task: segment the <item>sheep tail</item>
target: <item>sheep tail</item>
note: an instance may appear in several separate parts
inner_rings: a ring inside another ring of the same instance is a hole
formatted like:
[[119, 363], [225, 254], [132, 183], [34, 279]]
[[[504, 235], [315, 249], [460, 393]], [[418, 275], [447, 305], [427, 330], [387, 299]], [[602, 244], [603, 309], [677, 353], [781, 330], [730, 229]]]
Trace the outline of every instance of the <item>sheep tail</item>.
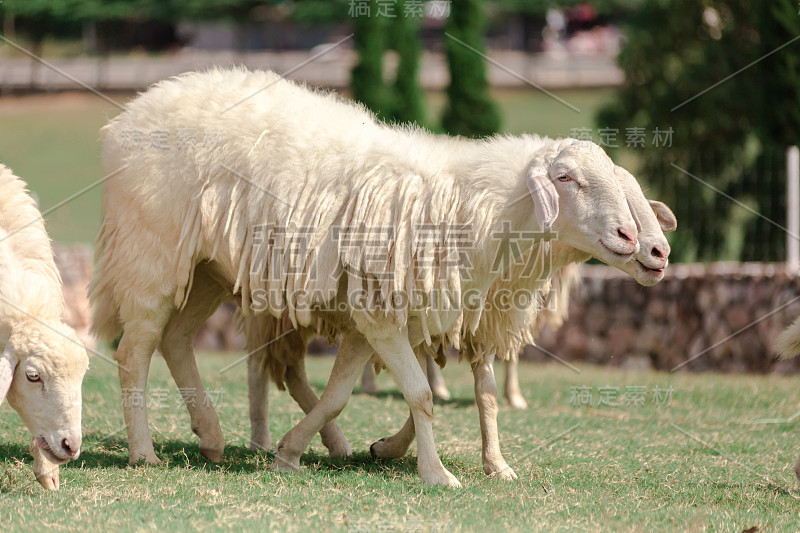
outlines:
[[93, 306], [91, 332], [99, 339], [106, 342], [112, 342], [122, 334], [123, 328], [119, 316], [119, 310], [113, 295], [113, 289], [109, 283], [104, 283], [105, 263], [108, 259], [101, 260], [102, 251], [106, 248], [109, 237], [105, 221], [97, 235], [97, 245], [95, 253], [95, 260], [97, 264], [95, 276], [89, 287], [89, 296]]
[[790, 326], [779, 335], [776, 340], [774, 346], [775, 351], [781, 359], [785, 359], [792, 358], [800, 354], [800, 317], [798, 317], [791, 326]]
[[111, 293], [103, 293], [96, 301], [96, 303], [91, 330], [94, 335], [99, 339], [108, 342], [112, 342], [122, 334], [123, 330]]

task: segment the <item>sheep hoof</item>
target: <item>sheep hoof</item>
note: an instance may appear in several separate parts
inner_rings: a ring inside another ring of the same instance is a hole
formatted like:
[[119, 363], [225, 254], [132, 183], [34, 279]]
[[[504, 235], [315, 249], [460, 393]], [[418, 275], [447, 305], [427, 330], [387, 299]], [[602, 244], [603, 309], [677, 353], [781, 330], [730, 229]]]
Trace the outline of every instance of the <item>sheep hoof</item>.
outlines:
[[420, 475], [425, 482], [432, 485], [444, 485], [453, 488], [461, 488], [462, 486], [456, 477], [446, 469], [443, 466], [441, 472], [424, 474], [420, 471]]
[[284, 473], [295, 472], [299, 471], [300, 467], [299, 462], [299, 458], [286, 458], [281, 456], [280, 451], [275, 457], [271, 466], [271, 469], [274, 471]]
[[155, 454], [153, 451], [144, 455], [132, 455], [129, 459], [129, 466], [136, 466], [141, 464], [148, 465], [162, 465], [163, 463]]
[[515, 409], [525, 410], [528, 409], [528, 405], [525, 399], [520, 395], [514, 395], [516, 396], [511, 396], [507, 398], [510, 406]]
[[59, 470], [58, 466], [53, 467], [50, 471], [40, 475], [36, 475], [36, 479], [40, 484], [43, 487], [47, 490], [56, 491], [59, 489]]
[[485, 473], [491, 478], [501, 479], [507, 481], [513, 481], [518, 479], [518, 477], [511, 467], [506, 464], [496, 468], [491, 468], [485, 469]]
[[200, 447], [200, 451], [203, 456], [210, 461], [214, 463], [220, 463], [222, 460], [224, 448], [222, 449], [216, 449], [206, 448]]
[[348, 457], [352, 455], [352, 447], [340, 429], [335, 423], [331, 422], [323, 427], [320, 433], [323, 445], [328, 449], [329, 457], [334, 458]]
[[451, 398], [451, 394], [448, 389], [444, 386], [436, 386], [432, 387], [432, 391], [435, 397], [441, 400], [446, 401]]
[[383, 438], [371, 445], [370, 450], [371, 456], [375, 459], [381, 458], [382, 459], [397, 459], [402, 457], [406, 454], [407, 448], [399, 449], [393, 446], [391, 440], [388, 438]]
[[326, 446], [329, 452], [329, 457], [333, 459], [337, 458], [350, 457], [353, 453], [351, 447], [347, 441], [343, 443], [336, 443], [330, 446]]

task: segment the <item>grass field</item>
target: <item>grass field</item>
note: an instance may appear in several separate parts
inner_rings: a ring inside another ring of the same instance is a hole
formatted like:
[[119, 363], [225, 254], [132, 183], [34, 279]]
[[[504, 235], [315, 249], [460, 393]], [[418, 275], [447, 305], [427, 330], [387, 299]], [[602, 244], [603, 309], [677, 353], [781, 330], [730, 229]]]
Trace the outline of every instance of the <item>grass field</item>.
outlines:
[[[520, 381], [531, 406], [526, 412], [501, 409], [500, 428], [504, 454], [521, 479], [511, 483], [484, 477], [480, 464], [480, 438], [468, 367], [454, 364], [444, 371], [455, 398], [435, 407], [435, 433], [443, 462], [465, 485], [459, 490], [425, 486], [416, 475], [416, 451], [396, 461], [372, 461], [368, 444], [398, 429], [408, 413], [403, 401], [387, 376], [379, 376], [383, 394], [373, 397], [357, 394], [338, 420], [356, 452], [350, 460], [329, 461], [318, 437], [302, 459], [300, 473], [279, 475], [268, 470], [271, 454], [248, 451], [246, 364], [221, 373], [237, 356], [207, 355], [200, 357], [201, 372], [210, 391], [222, 391], [220, 413], [228, 445], [222, 464], [210, 464], [201, 457], [184, 408], [178, 406], [178, 393], [159, 357], [153, 361], [148, 398], [156, 448], [166, 466], [129, 468], [115, 367], [95, 357], [84, 387], [84, 446], [81, 458], [61, 470], [61, 491], [48, 494], [33, 481], [27, 449], [28, 434], [13, 410], [0, 406], [0, 531], [60, 530], [107, 531], [263, 530], [500, 531], [742, 531], [755, 526], [761, 531], [796, 531], [799, 523], [797, 482], [791, 468], [798, 446], [798, 423], [760, 420], [790, 417], [799, 411], [800, 378], [638, 373], [582, 366], [579, 373], [558, 365], [522, 364]], [[273, 438], [278, 438], [301, 418], [301, 412], [285, 393], [271, 393]], [[331, 357], [309, 360], [311, 384], [320, 390], [331, 367]], [[626, 405], [625, 387], [645, 387], [644, 405]], [[617, 406], [600, 406], [603, 387], [618, 388]], [[580, 386], [592, 397], [592, 406], [581, 405], [573, 397]]]
[[[101, 189], [97, 184], [102, 177], [98, 131], [108, 119], [119, 113], [119, 108], [90, 93], [67, 93], [63, 94], [0, 98], [0, 162], [10, 167], [27, 182], [39, 198], [42, 211], [54, 210], [46, 215], [48, 232], [56, 242], [92, 242], [101, 221], [100, 208]], [[611, 97], [611, 90], [559, 91], [559, 96], [582, 110], [577, 113], [537, 91], [500, 91], [495, 94], [504, 115], [505, 130], [512, 133], [527, 131], [556, 136], [568, 136], [571, 128], [591, 127], [595, 109]], [[433, 92], [428, 100], [431, 117], [437, 117], [443, 103], [443, 94]], [[120, 102], [125, 102], [132, 95], [110, 95]]]

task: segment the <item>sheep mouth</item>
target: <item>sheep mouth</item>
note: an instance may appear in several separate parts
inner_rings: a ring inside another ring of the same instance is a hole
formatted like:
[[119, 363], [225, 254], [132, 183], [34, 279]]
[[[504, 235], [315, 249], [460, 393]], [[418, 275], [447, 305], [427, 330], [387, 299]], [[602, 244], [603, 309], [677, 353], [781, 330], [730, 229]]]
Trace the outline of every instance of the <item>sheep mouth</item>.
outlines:
[[662, 268], [653, 268], [649, 267], [639, 260], [637, 258], [635, 261], [646, 271], [653, 274], [658, 275], [663, 275], [664, 273], [664, 269]]
[[61, 457], [56, 455], [43, 436], [39, 436], [37, 439], [37, 445], [43, 453], [46, 459], [50, 462], [58, 465], [67, 463], [71, 459]]
[[605, 244], [602, 239], [599, 239], [599, 242], [603, 248], [604, 248], [616, 256], [620, 258], [626, 258], [630, 259], [633, 255], [633, 252], [627, 253], [623, 253], [616, 251]]

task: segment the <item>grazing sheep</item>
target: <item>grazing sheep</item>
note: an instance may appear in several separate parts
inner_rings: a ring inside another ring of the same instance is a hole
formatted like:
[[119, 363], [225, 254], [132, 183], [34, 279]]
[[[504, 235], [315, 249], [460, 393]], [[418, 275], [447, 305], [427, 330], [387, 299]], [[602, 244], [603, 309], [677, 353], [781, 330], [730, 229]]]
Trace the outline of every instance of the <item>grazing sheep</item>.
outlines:
[[[95, 305], [94, 331], [107, 341], [124, 332], [116, 355], [122, 390], [145, 389], [150, 357], [159, 344], [174, 376], [177, 358], [192, 360], [183, 370], [187, 376], [197, 375], [192, 356], [167, 352], [182, 343], [191, 327], [180, 315], [192, 297], [197, 265], [206, 265], [206, 276], [240, 299], [243, 312], [268, 312], [305, 327], [324, 319], [343, 335], [327, 390], [305, 418], [280, 441], [273, 468], [295, 470], [310, 439], [342, 410], [366, 361], [376, 350], [397, 381], [412, 411], [419, 445], [419, 473], [429, 484], [459, 484], [440, 462], [433, 439], [431, 393], [412, 348], [437, 336], [456, 346], [464, 333], [477, 329], [486, 292], [501, 272], [494, 263], [504, 252], [503, 231], [526, 236], [518, 246], [522, 253], [544, 232], [556, 232], [559, 241], [616, 266], [624, 266], [638, 249], [637, 230], [609, 157], [594, 143], [529, 136], [496, 138], [484, 141], [438, 137], [423, 131], [380, 124], [367, 110], [331, 95], [312, 92], [269, 72], [215, 70], [164, 80], [135, 99], [104, 130], [103, 168], [117, 175], [104, 183], [104, 221], [98, 249], [101, 258], [89, 293]], [[133, 149], [125, 143], [130, 131], [159, 131], [169, 139], [184, 130], [226, 132], [223, 146], [186, 144], [174, 149]], [[124, 409], [131, 461], [156, 462], [144, 406], [125, 405]], [[418, 238], [424, 225], [442, 229], [433, 239]], [[469, 229], [467, 247], [456, 230]], [[171, 328], [176, 329], [175, 342], [164, 345]], [[203, 443], [204, 428], [195, 427]]]
[[6, 397], [33, 435], [30, 451], [34, 458], [34, 475], [46, 489], [56, 490], [59, 485], [59, 465], [79, 457], [82, 438], [81, 427], [81, 384], [88, 365], [88, 357], [84, 347], [73, 330], [63, 322], [65, 307], [59, 274], [54, 261], [50, 241], [45, 231], [44, 222], [24, 183], [7, 168], [0, 164], [0, 345], [3, 349], [0, 359], [0, 404]]

